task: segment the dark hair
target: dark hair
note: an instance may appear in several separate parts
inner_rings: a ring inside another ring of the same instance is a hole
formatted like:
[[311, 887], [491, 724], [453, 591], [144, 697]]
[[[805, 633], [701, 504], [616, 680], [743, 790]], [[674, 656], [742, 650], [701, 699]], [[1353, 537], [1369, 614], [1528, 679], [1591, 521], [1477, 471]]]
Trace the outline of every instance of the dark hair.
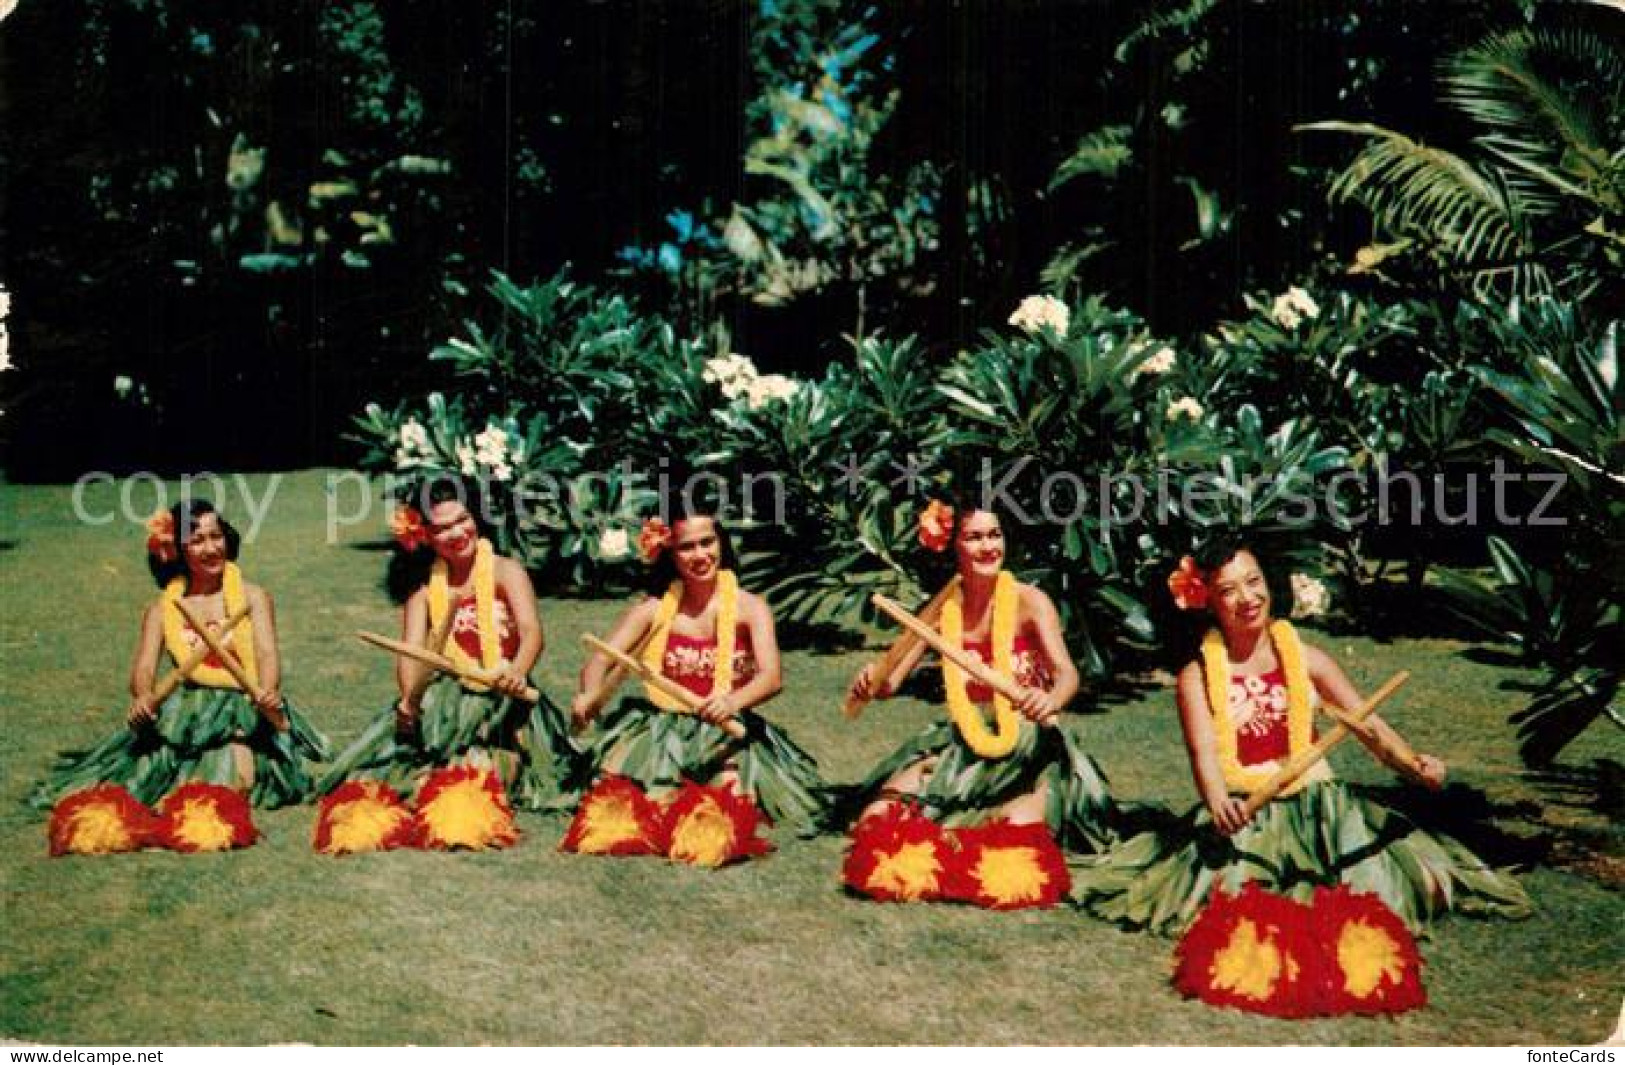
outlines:
[[[1245, 537], [1231, 530], [1216, 532], [1200, 543], [1192, 553], [1192, 558], [1204, 579], [1211, 583], [1214, 574], [1243, 551], [1253, 555], [1263, 573], [1272, 603], [1272, 611], [1291, 610], [1292, 598], [1289, 576], [1265, 543], [1256, 538]], [[1189, 661], [1197, 655], [1202, 636], [1215, 625], [1214, 618], [1210, 608], [1173, 611], [1178, 620], [1169, 633], [1177, 661]], [[1168, 563], [1165, 574], [1174, 570], [1178, 564], [1177, 560]]]
[[[1003, 515], [993, 505], [985, 505], [976, 494], [968, 492], [954, 492], [941, 501], [952, 508], [952, 520], [950, 526], [947, 544], [941, 552], [926, 551], [931, 572], [945, 581], [957, 572], [958, 560], [956, 545], [962, 525], [968, 516], [974, 513], [989, 513], [999, 520], [1001, 532], [1006, 542], [1004, 568], [1009, 569], [1012, 554], [1011, 536]], [[930, 503], [929, 499], [920, 504], [916, 518]]]
[[663, 595], [671, 583], [679, 578], [674, 556], [675, 542], [675, 530], [680, 523], [699, 518], [707, 518], [711, 520], [719, 542], [719, 568], [732, 570], [737, 568], [737, 557], [731, 537], [723, 523], [715, 514], [704, 508], [683, 504], [673, 513], [669, 523], [673, 531], [673, 544], [660, 552], [650, 569], [647, 584], [648, 593], [655, 596]]
[[[480, 537], [489, 538], [491, 531], [490, 516], [486, 509], [485, 498], [479, 481], [452, 474], [437, 474], [406, 491], [399, 499], [400, 504], [416, 509], [426, 527], [434, 505], [453, 501], [463, 504], [472, 518]], [[384, 580], [385, 590], [394, 604], [401, 605], [420, 587], [427, 583], [436, 556], [431, 546], [426, 544], [409, 551], [395, 543]]]
[[234, 561], [238, 558], [241, 540], [239, 533], [206, 499], [183, 499], [168, 509], [174, 535], [174, 558], [166, 561], [149, 552], [147, 556], [148, 568], [159, 587], [165, 587], [177, 576], [186, 577], [190, 572], [185, 560], [185, 545], [200, 518], [208, 514], [214, 514], [225, 538], [227, 560]]
[[1250, 544], [1241, 537], [1231, 532], [1226, 531], [1212, 537], [1198, 547], [1193, 556], [1196, 566], [1204, 576], [1210, 575], [1225, 565], [1236, 555], [1243, 551], [1254, 554], [1255, 558], [1260, 557]]

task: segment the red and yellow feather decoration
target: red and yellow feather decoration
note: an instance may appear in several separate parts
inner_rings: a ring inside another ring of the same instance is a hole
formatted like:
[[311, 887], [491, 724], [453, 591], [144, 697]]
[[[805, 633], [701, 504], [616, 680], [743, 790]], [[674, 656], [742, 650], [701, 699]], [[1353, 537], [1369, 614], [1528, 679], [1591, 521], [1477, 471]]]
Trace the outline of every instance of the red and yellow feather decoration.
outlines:
[[624, 777], [610, 775], [605, 777], [584, 796], [559, 849], [566, 852], [614, 856], [659, 854], [663, 852], [663, 816], [659, 805], [647, 796], [636, 783]]
[[333, 790], [320, 803], [313, 842], [316, 852], [336, 856], [387, 850], [416, 845], [417, 821], [399, 795], [385, 783], [371, 780], [351, 780]]
[[1312, 936], [1307, 906], [1267, 891], [1249, 881], [1236, 896], [1218, 889], [1175, 949], [1174, 986], [1184, 994], [1210, 1004], [1286, 1018], [1313, 1016], [1317, 1011], [1318, 966], [1322, 955]]
[[506, 848], [517, 841], [519, 832], [500, 780], [492, 770], [469, 766], [439, 768], [430, 774], [420, 789], [417, 801], [417, 817], [419, 828], [419, 845], [429, 849], [449, 850], [459, 848], [477, 850]]
[[1402, 921], [1376, 894], [1353, 892], [1346, 884], [1333, 888], [1317, 888], [1312, 905], [1313, 936], [1326, 954], [1321, 969], [1323, 984], [1322, 1012], [1329, 1015], [1397, 1013], [1423, 1006], [1427, 1000], [1421, 981], [1421, 959], [1414, 939]]
[[956, 845], [945, 882], [945, 897], [997, 910], [1050, 907], [1064, 899], [1072, 887], [1064, 856], [1046, 825], [1041, 823], [1017, 825], [1001, 819], [983, 825], [957, 830], [951, 837]]
[[909, 804], [892, 803], [883, 811], [864, 818], [854, 827], [843, 869], [843, 881], [852, 892], [877, 900], [894, 902], [931, 901], [943, 897], [943, 883], [953, 859], [952, 846], [940, 826]]
[[136, 851], [157, 842], [158, 820], [155, 814], [121, 785], [105, 783], [76, 791], [60, 800], [53, 808], [48, 827], [49, 852], [52, 857], [72, 854], [104, 854]]
[[750, 797], [737, 794], [727, 788], [686, 782], [668, 806], [663, 826], [664, 850], [670, 860], [714, 869], [731, 862], [768, 853], [773, 844], [756, 833], [766, 820]]
[[201, 781], [193, 781], [180, 786], [163, 799], [157, 809], [160, 817], [158, 837], [164, 847], [183, 853], [217, 852], [251, 846], [258, 838], [249, 802], [241, 793], [225, 786]]

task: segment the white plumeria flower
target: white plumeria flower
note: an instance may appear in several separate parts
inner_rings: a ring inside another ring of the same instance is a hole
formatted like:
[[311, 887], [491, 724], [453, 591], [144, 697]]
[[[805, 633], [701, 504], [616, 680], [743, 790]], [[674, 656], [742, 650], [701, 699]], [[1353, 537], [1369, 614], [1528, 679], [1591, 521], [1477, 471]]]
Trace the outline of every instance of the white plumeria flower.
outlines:
[[736, 353], [729, 354], [707, 360], [702, 371], [702, 380], [718, 385], [727, 393], [734, 390], [728, 398], [733, 398], [740, 393], [744, 385], [758, 377], [757, 371], [752, 361], [746, 356]]
[[608, 560], [617, 560], [625, 557], [630, 554], [631, 547], [629, 533], [623, 528], [607, 528], [601, 534], [598, 543], [598, 553], [601, 558]]
[[1070, 322], [1070, 311], [1066, 304], [1051, 295], [1034, 295], [1024, 298], [1009, 318], [1007, 323], [1030, 334], [1036, 334], [1047, 325], [1057, 336], [1064, 337], [1067, 333]]
[[1304, 574], [1292, 573], [1290, 579], [1293, 597], [1293, 616], [1309, 618], [1323, 616], [1329, 607], [1330, 593], [1322, 581]]
[[751, 410], [759, 409], [771, 402], [786, 400], [795, 395], [799, 388], [799, 383], [784, 375], [771, 374], [759, 377], [748, 386], [744, 393]]
[[495, 465], [504, 461], [508, 452], [508, 433], [498, 425], [488, 424], [486, 428], [474, 438], [474, 444], [481, 462], [490, 465]]
[[1317, 318], [1320, 312], [1320, 308], [1307, 291], [1300, 287], [1291, 286], [1286, 294], [1303, 317], [1309, 319]]
[[1271, 316], [1283, 329], [1294, 330], [1302, 321], [1315, 319], [1320, 312], [1318, 305], [1312, 298], [1307, 291], [1297, 286], [1291, 286], [1287, 292], [1275, 298], [1271, 307]]
[[427, 455], [431, 453], [430, 439], [426, 428], [414, 418], [410, 418], [401, 425], [398, 433], [400, 449], [410, 455]]
[[[115, 376], [113, 383], [113, 389], [116, 395], [122, 399], [127, 397], [134, 388], [134, 383], [131, 377], [122, 374]], [[0, 369], [9, 368], [8, 366], [0, 366]]]
[[1152, 356], [1134, 368], [1130, 375], [1132, 377], [1140, 374], [1161, 375], [1172, 371], [1177, 364], [1177, 354], [1171, 346], [1163, 345]]
[[1179, 399], [1170, 404], [1166, 411], [1166, 420], [1175, 421], [1182, 417], [1187, 418], [1194, 422], [1201, 420], [1205, 413], [1204, 407], [1192, 397], [1187, 396]]

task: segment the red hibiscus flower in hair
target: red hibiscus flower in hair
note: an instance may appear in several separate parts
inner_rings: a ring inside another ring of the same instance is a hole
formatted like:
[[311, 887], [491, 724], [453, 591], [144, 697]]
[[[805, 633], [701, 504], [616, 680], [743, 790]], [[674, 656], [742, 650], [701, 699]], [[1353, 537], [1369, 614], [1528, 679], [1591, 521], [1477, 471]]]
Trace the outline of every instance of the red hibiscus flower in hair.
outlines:
[[167, 510], [161, 510], [148, 519], [146, 526], [149, 533], [146, 546], [148, 554], [164, 562], [172, 562], [177, 556], [173, 515]]
[[430, 539], [421, 514], [416, 508], [406, 504], [398, 504], [391, 520], [391, 531], [397, 543], [403, 550], [410, 552], [430, 545]]
[[652, 564], [666, 548], [670, 546], [672, 539], [672, 529], [658, 517], [651, 515], [644, 523], [638, 537], [638, 547], [640, 556], [646, 564]]
[[921, 545], [932, 552], [942, 552], [948, 547], [951, 537], [954, 514], [953, 508], [938, 500], [931, 500], [920, 516], [918, 522], [918, 534]]
[[1209, 592], [1206, 582], [1192, 557], [1188, 555], [1183, 557], [1178, 568], [1168, 578], [1168, 587], [1177, 606], [1183, 610], [1204, 609], [1208, 605]]

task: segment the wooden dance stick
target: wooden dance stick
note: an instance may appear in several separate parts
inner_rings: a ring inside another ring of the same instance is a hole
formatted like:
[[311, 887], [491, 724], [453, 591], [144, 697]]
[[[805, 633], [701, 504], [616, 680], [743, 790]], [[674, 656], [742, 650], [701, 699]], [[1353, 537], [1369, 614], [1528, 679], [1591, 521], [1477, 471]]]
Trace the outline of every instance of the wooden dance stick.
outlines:
[[[871, 691], [885, 684], [905, 656], [909, 654], [920, 641], [912, 630], [905, 629], [882, 656], [869, 665], [872, 681]], [[956, 575], [936, 594], [918, 614], [918, 618], [923, 624], [934, 627], [937, 623], [944, 605], [959, 586], [960, 578]], [[850, 720], [855, 720], [873, 696], [861, 697], [849, 692], [842, 706], [843, 715]]]
[[1022, 698], [1022, 687], [1011, 678], [1007, 677], [988, 666], [977, 657], [947, 643], [938, 632], [921, 622], [898, 604], [877, 592], [870, 598], [875, 606], [910, 631], [929, 647], [961, 669], [974, 680], [1016, 703]]
[[[484, 670], [462, 667], [447, 656], [412, 644], [363, 630], [359, 630], [354, 634], [363, 641], [380, 648], [423, 664], [443, 673], [489, 686], [494, 686], [494, 675]], [[527, 684], [516, 698], [533, 706], [540, 701], [540, 692]]]
[[[588, 716], [594, 715], [611, 697], [630, 672], [629, 668], [620, 661], [612, 658], [612, 665], [600, 684], [590, 695], [588, 706], [591, 712]], [[656, 631], [652, 625], [630, 650], [626, 656], [635, 659], [641, 659], [641, 654]]]
[[[448, 608], [440, 622], [429, 634], [425, 648], [434, 654], [443, 656], [445, 646], [450, 636], [456, 614], [455, 610]], [[416, 705], [433, 680], [438, 671], [427, 663], [419, 662], [420, 668], [408, 687], [407, 703]]]
[[[232, 651], [225, 646], [217, 635], [201, 622], [183, 600], [176, 598], [174, 603], [184, 619], [209, 649], [220, 659], [223, 666], [246, 694], [257, 703], [264, 697], [264, 691], [249, 676]], [[289, 724], [286, 716], [279, 707], [274, 710], [261, 709], [261, 713], [277, 731], [287, 731]]]
[[1407, 772], [1419, 778], [1421, 774], [1421, 757], [1411, 745], [1390, 726], [1386, 735], [1379, 734], [1375, 727], [1380, 718], [1374, 713], [1363, 719], [1357, 719], [1347, 711], [1334, 706], [1324, 706], [1326, 712], [1351, 732], [1378, 760]]
[[1357, 709], [1347, 714], [1350, 723], [1340, 723], [1277, 772], [1272, 778], [1249, 794], [1244, 805], [1244, 816], [1249, 819], [1314, 765], [1324, 758], [1331, 749], [1354, 732], [1350, 724], [1357, 726], [1373, 713], [1376, 707], [1393, 695], [1410, 677], [1409, 671], [1401, 671], [1395, 675]]
[[[604, 654], [627, 671], [680, 702], [692, 712], [697, 712], [706, 700], [650, 667], [639, 659], [634, 658], [589, 634], [582, 634], [582, 641], [594, 650]], [[748, 731], [744, 723], [735, 718], [729, 718], [718, 726], [732, 738], [742, 740], [747, 739]]]
[[[212, 652], [206, 645], [195, 650], [155, 684], [149, 696], [156, 707], [170, 697], [207, 658]], [[251, 607], [246, 605], [226, 619], [220, 631], [225, 643], [229, 646], [231, 631], [251, 616]]]

